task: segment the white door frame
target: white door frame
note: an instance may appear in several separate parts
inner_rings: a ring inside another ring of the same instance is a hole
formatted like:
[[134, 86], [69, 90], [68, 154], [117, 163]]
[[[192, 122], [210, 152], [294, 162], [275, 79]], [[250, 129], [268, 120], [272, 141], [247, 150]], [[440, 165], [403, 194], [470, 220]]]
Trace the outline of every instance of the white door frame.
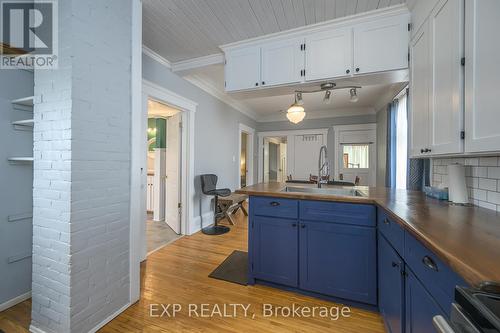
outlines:
[[147, 166], [141, 156], [145, 145], [141, 143], [144, 138], [141, 126], [148, 126], [143, 122], [142, 111], [142, 49], [142, 1], [138, 0], [132, 1], [132, 25], [131, 78], [131, 143], [131, 157], [130, 166], [131, 170], [130, 185], [130, 214], [129, 255], [129, 276], [130, 280], [129, 291], [129, 303], [132, 304], [136, 302], [140, 299], [140, 268], [141, 254], [140, 238], [141, 223], [143, 216], [142, 210], [146, 210], [146, 201], [142, 202], [141, 193], [142, 177], [147, 177]]
[[144, 260], [147, 254], [145, 229], [146, 215], [146, 190], [145, 186], [147, 174], [146, 156], [147, 148], [146, 136], [147, 126], [147, 102], [149, 98], [159, 101], [182, 111], [182, 147], [181, 152], [182, 160], [181, 171], [182, 175], [181, 182], [181, 234], [191, 234], [189, 223], [193, 218], [194, 197], [195, 193], [194, 182], [194, 134], [195, 114], [198, 104], [169, 90], [142, 78], [142, 94], [139, 107], [135, 104], [132, 113], [132, 143], [131, 162], [132, 166], [131, 175], [131, 222], [130, 248], [131, 252], [130, 275], [131, 301], [132, 303], [138, 300], [140, 295], [140, 262]]
[[242, 133], [246, 133], [248, 135], [247, 142], [247, 157], [246, 155], [247, 160], [246, 162], [248, 171], [247, 180], [247, 186], [254, 184], [254, 147], [255, 129], [252, 128], [244, 124], [240, 123], [239, 126], [239, 137], [238, 141], [239, 143], [238, 148], [240, 155], [239, 159], [240, 163], [238, 166], [238, 179], [237, 183], [241, 189], [241, 137]]
[[373, 142], [370, 142], [370, 154], [369, 158], [370, 162], [370, 171], [368, 172], [372, 174], [370, 181], [371, 182], [370, 186], [376, 186], [377, 181], [376, 176], [377, 178], [377, 157], [376, 159], [377, 151], [377, 123], [369, 123], [367, 124], [343, 125], [333, 126], [334, 136], [334, 159], [333, 157], [334, 165], [334, 175], [335, 179], [339, 179], [340, 165], [342, 161], [339, 155], [341, 147], [340, 138], [340, 132], [345, 131], [373, 131], [374, 135]]
[[323, 134], [323, 144], [327, 146], [328, 138], [328, 128], [318, 128], [320, 129], [296, 130], [270, 131], [262, 132], [258, 132], [258, 159], [259, 163], [258, 168], [258, 182], [263, 182], [264, 171], [263, 168], [263, 147], [264, 143], [263, 141], [264, 137], [287, 137], [287, 166], [286, 170], [288, 174], [293, 173], [294, 169], [292, 162], [294, 159], [294, 149], [295, 151], [294, 143], [292, 139], [294, 135], [304, 135]]

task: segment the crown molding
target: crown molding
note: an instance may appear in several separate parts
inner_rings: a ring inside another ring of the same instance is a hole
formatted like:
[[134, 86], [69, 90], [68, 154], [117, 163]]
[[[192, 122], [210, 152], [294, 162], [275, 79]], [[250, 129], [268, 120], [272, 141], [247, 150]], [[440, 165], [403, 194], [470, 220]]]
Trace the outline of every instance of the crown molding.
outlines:
[[195, 58], [185, 60], [172, 63], [172, 71], [177, 72], [186, 71], [202, 67], [219, 64], [224, 64], [224, 53], [219, 53]]
[[285, 38], [301, 37], [307, 34], [319, 32], [324, 30], [344, 27], [366, 22], [376, 19], [400, 15], [404, 14], [409, 15], [410, 13], [406, 3], [375, 10], [325, 21], [314, 24], [291, 29], [248, 39], [221, 45], [218, 47], [225, 52], [242, 46], [251, 46], [260, 44], [264, 42], [269, 42]]
[[183, 78], [216, 98], [232, 107], [247, 116], [256, 121], [258, 121], [258, 115], [252, 110], [246, 106], [242, 103], [237, 101], [219, 89], [212, 83], [207, 80], [200, 77], [198, 75], [192, 74], [193, 75], [188, 75]]
[[146, 46], [144, 44], [142, 47], [142, 53], [150, 57], [156, 61], [160, 63], [166, 67], [170, 69], [172, 69], [172, 63], [165, 58]]

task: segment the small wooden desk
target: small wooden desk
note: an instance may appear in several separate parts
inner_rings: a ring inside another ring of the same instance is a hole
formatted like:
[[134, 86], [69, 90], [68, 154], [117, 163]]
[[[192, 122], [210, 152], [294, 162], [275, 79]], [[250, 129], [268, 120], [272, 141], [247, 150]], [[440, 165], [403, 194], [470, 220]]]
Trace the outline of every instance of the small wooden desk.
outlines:
[[247, 200], [248, 196], [244, 194], [239, 194], [233, 193], [226, 197], [218, 197], [218, 203], [220, 211], [223, 215], [223, 216], [227, 218], [231, 225], [235, 224], [233, 219], [231, 215], [234, 215], [240, 208], [246, 217], [248, 213], [242, 203]]

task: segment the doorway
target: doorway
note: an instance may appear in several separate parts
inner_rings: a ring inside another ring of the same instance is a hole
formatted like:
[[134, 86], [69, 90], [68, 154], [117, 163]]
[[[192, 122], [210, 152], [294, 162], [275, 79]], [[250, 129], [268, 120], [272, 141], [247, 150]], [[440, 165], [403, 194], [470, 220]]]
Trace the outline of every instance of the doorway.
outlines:
[[281, 137], [264, 137], [263, 154], [264, 158], [263, 159], [264, 182], [285, 182], [287, 179], [287, 136]]
[[166, 104], [148, 97], [147, 106], [148, 119], [147, 124], [147, 204], [146, 239], [147, 253], [149, 254], [163, 247], [178, 238], [181, 230], [180, 211], [181, 193], [180, 189], [182, 157], [181, 152], [182, 143], [181, 128], [181, 111]]
[[359, 125], [352, 125], [334, 126], [335, 140], [334, 172], [335, 179], [354, 183], [358, 185], [369, 186], [376, 186], [376, 124], [361, 124]]
[[240, 161], [238, 171], [239, 175], [238, 179], [239, 179], [240, 188], [254, 184], [253, 170], [254, 152], [254, 136], [255, 130], [243, 124], [239, 124], [239, 139]]

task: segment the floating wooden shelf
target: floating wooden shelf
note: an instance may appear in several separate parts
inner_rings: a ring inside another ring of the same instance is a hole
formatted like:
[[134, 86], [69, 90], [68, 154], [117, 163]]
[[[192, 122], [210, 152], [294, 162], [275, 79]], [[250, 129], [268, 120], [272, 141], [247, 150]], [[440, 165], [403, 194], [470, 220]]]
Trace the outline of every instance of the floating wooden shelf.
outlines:
[[11, 157], [7, 159], [11, 162], [26, 163], [30, 163], [34, 161], [34, 158], [32, 157]]
[[25, 119], [27, 120], [22, 120], [14, 121], [13, 120], [12, 125], [14, 125], [14, 127], [28, 127], [32, 128], [34, 125], [34, 119]]
[[12, 104], [23, 106], [31, 107], [34, 105], [34, 101], [35, 97], [34, 96], [30, 96], [28, 97], [21, 98], [14, 100], [12, 100]]

